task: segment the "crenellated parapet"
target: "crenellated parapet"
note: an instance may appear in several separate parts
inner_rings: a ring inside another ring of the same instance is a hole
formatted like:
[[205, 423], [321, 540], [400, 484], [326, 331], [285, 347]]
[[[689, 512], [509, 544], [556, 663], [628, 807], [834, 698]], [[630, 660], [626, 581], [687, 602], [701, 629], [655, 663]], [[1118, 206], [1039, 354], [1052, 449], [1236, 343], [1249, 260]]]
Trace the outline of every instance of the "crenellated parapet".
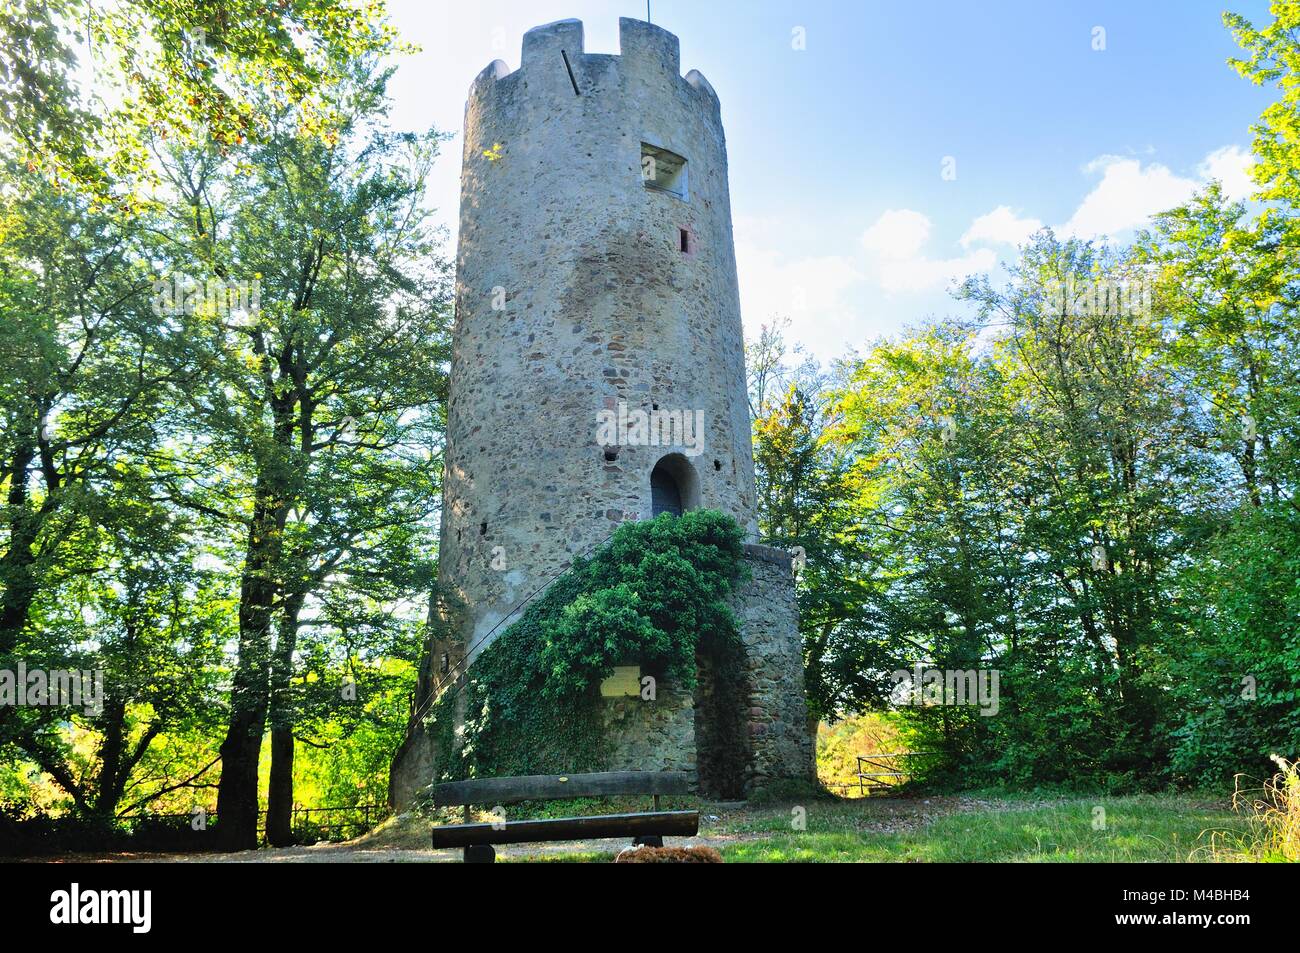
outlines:
[[720, 111], [719, 99], [712, 86], [700, 71], [692, 69], [683, 77], [681, 72], [679, 40], [674, 34], [646, 21], [620, 17], [620, 52], [617, 56], [585, 53], [583, 23], [576, 19], [564, 19], [532, 28], [523, 36], [520, 68], [512, 72], [502, 60], [495, 60], [479, 73], [468, 92], [470, 100], [490, 94], [497, 82], [506, 79], [527, 84], [529, 89], [542, 96], [566, 93], [579, 96], [595, 91], [600, 78], [611, 68], [625, 79], [640, 80], [649, 85], [667, 83], [680, 84], [694, 92], [701, 106], [715, 114]]

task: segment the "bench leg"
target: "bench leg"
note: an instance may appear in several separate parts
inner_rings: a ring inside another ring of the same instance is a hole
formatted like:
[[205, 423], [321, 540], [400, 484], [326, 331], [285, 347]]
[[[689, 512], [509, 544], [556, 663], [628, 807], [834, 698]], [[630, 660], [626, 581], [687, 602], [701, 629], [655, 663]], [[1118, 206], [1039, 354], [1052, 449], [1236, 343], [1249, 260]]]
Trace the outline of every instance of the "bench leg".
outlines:
[[472, 845], [464, 847], [463, 858], [465, 863], [494, 863], [495, 859], [495, 851], [493, 846], [489, 845]]
[[640, 846], [663, 847], [663, 837], [659, 835], [647, 835], [633, 838], [633, 846]]

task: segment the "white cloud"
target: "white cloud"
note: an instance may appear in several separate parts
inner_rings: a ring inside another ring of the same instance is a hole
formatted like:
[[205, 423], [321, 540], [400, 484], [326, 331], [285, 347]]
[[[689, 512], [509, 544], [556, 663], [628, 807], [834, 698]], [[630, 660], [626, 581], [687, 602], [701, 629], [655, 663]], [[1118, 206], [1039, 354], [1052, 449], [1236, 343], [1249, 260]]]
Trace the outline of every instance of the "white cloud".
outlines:
[[930, 219], [923, 214], [909, 209], [891, 209], [882, 213], [875, 222], [861, 235], [861, 243], [867, 251], [883, 258], [896, 259], [906, 259], [917, 255], [929, 237], [932, 225]]
[[1222, 184], [1225, 195], [1232, 201], [1248, 199], [1258, 188], [1250, 178], [1249, 171], [1255, 163], [1254, 156], [1240, 146], [1232, 145], [1220, 148], [1209, 154], [1198, 167], [1198, 173], [1204, 180], [1218, 179]]
[[1145, 225], [1151, 216], [1176, 206], [1187, 200], [1201, 183], [1175, 174], [1168, 167], [1154, 163], [1143, 166], [1140, 160], [1113, 156], [1102, 156], [1089, 163], [1083, 170], [1088, 173], [1102, 172], [1102, 179], [1083, 200], [1069, 221], [1057, 229], [1063, 235], [1084, 238], [1094, 238], [1104, 235], [1114, 238], [1127, 231]]
[[923, 249], [932, 228], [931, 220], [922, 213], [907, 209], [892, 209], [883, 213], [862, 235], [861, 242], [873, 267], [872, 275], [879, 287], [889, 294], [904, 294], [943, 290], [953, 282], [973, 273], [990, 270], [996, 263], [996, 254], [989, 248], [980, 248], [956, 258], [931, 258], [924, 255]]
[[850, 290], [865, 279], [860, 264], [847, 257], [836, 255], [796, 257], [774, 247], [781, 231], [766, 220], [741, 218], [736, 221], [735, 246], [742, 312], [748, 334], [755, 335], [759, 327], [776, 315], [792, 317], [797, 329], [796, 337], [806, 344], [833, 353], [843, 340], [848, 328], [860, 323], [862, 295], [850, 294]]
[[997, 256], [991, 249], [981, 248], [961, 257], [942, 259], [932, 259], [921, 257], [884, 263], [877, 277], [881, 286], [889, 294], [914, 293], [942, 289], [972, 274], [989, 271], [997, 264]]
[[[886, 209], [860, 233], [857, 249], [848, 235], [829, 237], [819, 221], [794, 218], [739, 218], [735, 230], [742, 307], [750, 335], [775, 314], [794, 318], [794, 336], [822, 357], [842, 353], [845, 341], [859, 342], [873, 334], [892, 330], [897, 321], [955, 307], [948, 294], [954, 283], [970, 275], [992, 272], [1011, 247], [1024, 244], [1044, 223], [1028, 211], [1003, 203], [969, 221], [959, 240], [951, 243], [942, 235], [960, 224], [944, 218], [935, 244], [936, 225], [925, 212], [907, 208]], [[1094, 181], [1065, 224], [1054, 227], [1058, 235], [1123, 241], [1157, 214], [1186, 201], [1211, 178], [1220, 179], [1229, 198], [1248, 197], [1254, 190], [1247, 173], [1253, 158], [1242, 146], [1230, 145], [1214, 150], [1184, 176], [1148, 157], [1101, 155], [1082, 168]]]
[[1029, 237], [1043, 227], [1042, 221], [1035, 218], [1020, 218], [1009, 206], [1001, 205], [991, 211], [974, 219], [959, 241], [965, 249], [976, 243], [1020, 245], [1027, 241]]

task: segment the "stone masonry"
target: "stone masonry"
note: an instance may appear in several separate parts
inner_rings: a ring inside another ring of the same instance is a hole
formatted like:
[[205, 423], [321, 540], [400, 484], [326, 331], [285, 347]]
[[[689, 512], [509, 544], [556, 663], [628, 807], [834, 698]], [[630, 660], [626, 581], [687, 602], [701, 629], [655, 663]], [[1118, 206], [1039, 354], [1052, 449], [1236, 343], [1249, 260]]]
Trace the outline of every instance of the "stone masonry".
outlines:
[[[515, 617], [510, 614], [579, 555], [601, 545], [622, 522], [653, 515], [652, 474], [657, 465], [684, 509], [703, 507], [727, 512], [755, 535], [753, 466], [725, 145], [718, 97], [698, 70], [681, 75], [677, 37], [642, 20], [620, 19], [620, 56], [585, 53], [581, 21], [563, 20], [525, 33], [519, 70], [495, 60], [474, 79], [466, 105], [453, 341], [437, 611], [448, 622], [451, 637], [431, 644], [417, 690], [417, 710], [445, 686], [440, 675], [467, 655], [471, 662]], [[721, 712], [708, 696], [709, 672], [695, 696], [662, 684], [653, 707], [634, 698], [608, 700], [607, 724], [616, 754], [610, 767], [697, 771], [699, 737], [726, 740], [744, 765], [722, 769], [717, 752], [708, 753], [733, 789], [813, 773], [803, 709], [802, 667], [789, 557], [765, 547], [750, 547], [752, 580], [736, 598], [746, 646], [744, 698]], [[599, 415], [637, 412], [693, 416], [704, 425], [694, 441], [610, 440], [598, 428]], [[393, 798], [399, 804], [429, 782], [427, 742], [416, 719], [393, 769]]]

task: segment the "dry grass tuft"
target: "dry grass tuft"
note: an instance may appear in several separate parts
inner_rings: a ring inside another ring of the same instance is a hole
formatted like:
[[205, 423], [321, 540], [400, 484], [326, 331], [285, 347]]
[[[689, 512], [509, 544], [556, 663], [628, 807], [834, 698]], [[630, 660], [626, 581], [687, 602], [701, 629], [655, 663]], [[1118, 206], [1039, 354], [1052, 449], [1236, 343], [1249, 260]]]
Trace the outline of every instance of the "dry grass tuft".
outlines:
[[680, 847], [653, 847], [643, 846], [624, 848], [615, 859], [615, 863], [724, 863], [720, 854], [715, 848], [704, 846]]
[[1274, 754], [1271, 759], [1279, 766], [1279, 772], [1258, 787], [1243, 787], [1244, 776], [1238, 775], [1232, 806], [1240, 813], [1247, 814], [1248, 831], [1241, 835], [1215, 835], [1210, 848], [1213, 858], [1218, 861], [1273, 862], [1300, 862], [1300, 762], [1287, 760]]

